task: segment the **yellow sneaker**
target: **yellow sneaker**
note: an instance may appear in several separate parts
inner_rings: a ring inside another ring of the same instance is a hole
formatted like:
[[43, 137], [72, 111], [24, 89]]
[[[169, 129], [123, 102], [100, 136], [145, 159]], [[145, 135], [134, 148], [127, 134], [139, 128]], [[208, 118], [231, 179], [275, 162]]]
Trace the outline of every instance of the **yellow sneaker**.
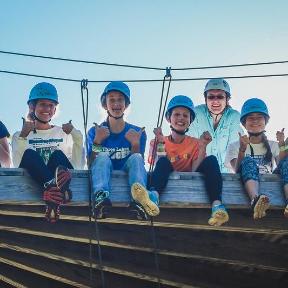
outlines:
[[218, 205], [217, 205], [213, 207], [212, 208], [212, 214], [209, 220], [208, 219], [208, 224], [212, 226], [220, 226], [225, 223], [229, 221], [229, 216], [224, 205], [222, 204]]
[[158, 206], [152, 201], [150, 199], [148, 192], [145, 187], [144, 187], [139, 183], [134, 183], [131, 188], [131, 194], [134, 201], [140, 204], [149, 216], [156, 216], [160, 214], [160, 211]]
[[262, 218], [266, 216], [266, 212], [270, 205], [269, 200], [269, 198], [265, 195], [260, 195], [253, 199], [251, 206], [252, 204], [253, 212], [253, 217], [254, 219], [258, 219]]

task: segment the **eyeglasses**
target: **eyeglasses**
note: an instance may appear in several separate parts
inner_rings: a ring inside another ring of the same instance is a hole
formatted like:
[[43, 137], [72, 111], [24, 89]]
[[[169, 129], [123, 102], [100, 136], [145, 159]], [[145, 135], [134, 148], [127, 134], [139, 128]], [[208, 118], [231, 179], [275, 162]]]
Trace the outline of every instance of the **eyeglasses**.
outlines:
[[210, 100], [222, 100], [226, 98], [226, 96], [222, 95], [207, 95], [207, 99]]

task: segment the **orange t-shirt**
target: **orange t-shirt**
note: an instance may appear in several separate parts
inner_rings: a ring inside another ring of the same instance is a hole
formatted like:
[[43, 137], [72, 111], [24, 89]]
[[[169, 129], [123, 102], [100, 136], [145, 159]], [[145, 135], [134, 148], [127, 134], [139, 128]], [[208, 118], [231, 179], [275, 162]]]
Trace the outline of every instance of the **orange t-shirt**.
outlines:
[[[175, 171], [182, 172], [191, 172], [192, 168], [192, 163], [198, 158], [199, 150], [199, 139], [188, 136], [185, 136], [183, 142], [178, 144], [170, 141], [169, 136], [165, 136], [165, 148], [167, 155], [167, 157], [170, 161]], [[152, 151], [151, 147], [153, 147], [154, 139], [150, 143], [150, 151]], [[149, 153], [149, 161], [151, 164], [152, 157], [151, 153]]]

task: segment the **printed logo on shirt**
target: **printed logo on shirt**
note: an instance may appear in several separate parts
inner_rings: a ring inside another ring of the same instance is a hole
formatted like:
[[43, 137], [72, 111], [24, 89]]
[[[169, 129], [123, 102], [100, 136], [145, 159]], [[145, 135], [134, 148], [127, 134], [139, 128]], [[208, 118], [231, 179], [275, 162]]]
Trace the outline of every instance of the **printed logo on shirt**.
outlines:
[[186, 153], [182, 155], [178, 155], [174, 157], [168, 157], [171, 163], [173, 163], [182, 159], [186, 159], [185, 160], [190, 158], [191, 156], [191, 154], [190, 153]]
[[259, 169], [259, 173], [264, 174], [268, 174], [272, 173], [272, 162], [270, 161], [266, 161], [265, 159], [265, 155], [254, 155], [253, 159], [255, 160]]
[[113, 147], [114, 148], [103, 147], [103, 152], [108, 152], [111, 159], [115, 159], [117, 160], [124, 159], [130, 155], [131, 154], [130, 149], [126, 147], [127, 148], [121, 147], [123, 148]]
[[59, 150], [60, 143], [63, 143], [63, 138], [55, 138], [45, 139], [36, 138], [28, 140], [29, 145], [31, 145], [35, 151], [37, 151], [40, 155], [46, 164], [47, 164], [52, 154], [55, 150]]

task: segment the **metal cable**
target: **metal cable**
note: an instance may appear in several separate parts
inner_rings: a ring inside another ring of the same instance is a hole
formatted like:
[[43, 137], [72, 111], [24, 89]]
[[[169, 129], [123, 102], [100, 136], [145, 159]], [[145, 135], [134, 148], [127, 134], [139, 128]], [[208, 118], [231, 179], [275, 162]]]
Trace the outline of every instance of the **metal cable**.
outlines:
[[[88, 142], [87, 131], [88, 115], [89, 101], [88, 80], [84, 78], [81, 82], [81, 93], [82, 107], [83, 119], [85, 138], [85, 145], [87, 157], [88, 157]], [[105, 288], [105, 280], [102, 262], [102, 253], [100, 243], [100, 236], [97, 218], [95, 216], [95, 228], [97, 244], [97, 247], [99, 259], [100, 272], [101, 276], [102, 287]], [[88, 186], [89, 208], [89, 225], [91, 228], [92, 220], [91, 214], [92, 208], [92, 201], [91, 203], [92, 195], [92, 178], [91, 171], [92, 170], [88, 169]], [[90, 284], [92, 288], [93, 286], [92, 267], [92, 237], [89, 237], [89, 270]], [[84, 95], [84, 91], [86, 94], [86, 108], [85, 106]]]
[[[40, 55], [31, 54], [0, 50], [1, 55], [2, 54], [6, 54], [20, 56], [28, 57], [45, 59], [62, 61], [89, 64], [102, 65], [119, 67], [130, 68], [142, 69], [151, 70], [165, 71], [165, 68], [155, 67], [136, 65], [122, 64], [103, 62], [85, 60], [66, 58], [60, 57], [56, 57]], [[283, 64], [287, 64], [288, 60], [285, 60], [281, 61], [274, 61], [260, 62], [252, 63], [236, 64], [224, 65], [206, 66], [190, 67], [178, 68], [174, 68], [170, 70], [174, 71], [199, 70], [214, 69], [231, 68], [240, 67], [257, 66], [266, 65]]]

